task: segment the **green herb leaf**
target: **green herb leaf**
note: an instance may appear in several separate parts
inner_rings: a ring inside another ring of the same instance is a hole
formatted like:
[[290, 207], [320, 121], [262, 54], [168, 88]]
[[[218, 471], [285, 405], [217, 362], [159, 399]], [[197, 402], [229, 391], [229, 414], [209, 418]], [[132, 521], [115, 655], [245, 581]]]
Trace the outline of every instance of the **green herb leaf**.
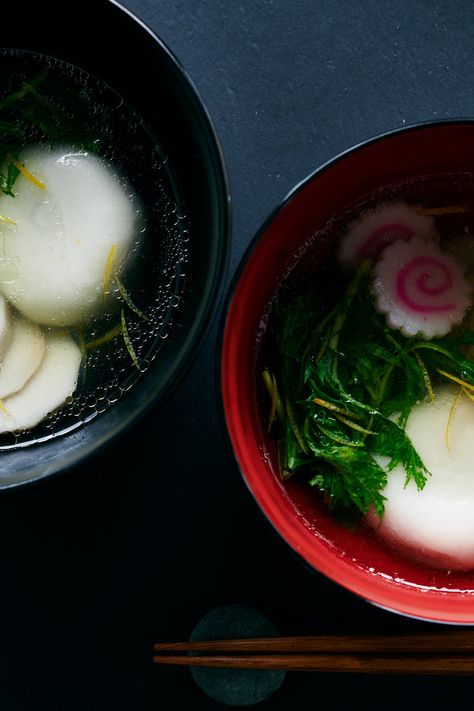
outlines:
[[[405, 428], [412, 407], [426, 397], [433, 398], [432, 385], [442, 380], [441, 370], [452, 374], [467, 383], [474, 384], [474, 364], [464, 356], [463, 349], [474, 343], [474, 333], [466, 332], [459, 336], [426, 341], [406, 337], [388, 327], [384, 318], [374, 308], [367, 265], [362, 265], [348, 284], [339, 303], [329, 297], [322, 284], [305, 289], [292, 298], [289, 292], [281, 291], [272, 311], [268, 354], [286, 413], [278, 436], [282, 475], [286, 478], [296, 474], [305, 478], [310, 485], [320, 490], [332, 510], [366, 514], [371, 505], [379, 516], [383, 513], [384, 499], [383, 492], [389, 471], [398, 465], [404, 466], [407, 482], [412, 478], [419, 490], [424, 487], [429, 473], [406, 433]], [[378, 457], [387, 458], [388, 464], [384, 469], [378, 463]]]
[[13, 164], [9, 161], [7, 168], [6, 176], [0, 173], [0, 190], [5, 194], [9, 196], [14, 197], [12, 190], [15, 182], [17, 178], [20, 173], [19, 169]]

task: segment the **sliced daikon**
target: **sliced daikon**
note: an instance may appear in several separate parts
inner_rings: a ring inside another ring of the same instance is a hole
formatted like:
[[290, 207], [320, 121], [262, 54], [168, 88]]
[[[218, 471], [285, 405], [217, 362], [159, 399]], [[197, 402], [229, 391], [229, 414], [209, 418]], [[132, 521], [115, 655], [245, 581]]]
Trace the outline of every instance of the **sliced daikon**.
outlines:
[[[19, 311], [32, 320], [46, 325], [65, 326], [87, 321], [97, 311], [104, 307], [104, 274], [107, 268], [116, 271], [132, 251], [132, 246], [137, 236], [137, 215], [140, 211], [137, 198], [112, 167], [96, 155], [85, 152], [75, 152], [65, 148], [52, 150], [45, 146], [36, 146], [23, 150], [19, 160], [43, 187], [42, 189], [22, 173], [15, 182], [15, 198], [8, 198], [8, 215], [15, 224], [2, 226], [7, 258], [16, 269], [5, 280], [0, 269], [0, 291]], [[113, 264], [109, 264], [111, 252], [114, 256]]]
[[45, 350], [42, 362], [36, 372], [27, 383], [22, 390], [3, 401], [3, 406], [0, 410], [0, 432], [28, 429], [34, 427], [49, 413], [59, 408], [74, 391], [76, 387], [81, 359], [80, 349], [70, 337], [61, 335], [47, 335], [45, 339]]
[[12, 321], [11, 330], [11, 341], [4, 355], [0, 370], [0, 400], [3, 400], [21, 389], [39, 367], [42, 361], [45, 349], [45, 341], [42, 331], [39, 326], [21, 317]]
[[406, 430], [414, 446], [431, 474], [422, 490], [418, 490], [412, 479], [405, 487], [406, 474], [402, 466], [398, 465], [392, 472], [388, 470], [388, 460], [377, 455], [376, 460], [387, 469], [388, 473], [388, 482], [382, 493], [386, 498], [384, 515], [380, 521], [372, 512], [367, 520], [386, 541], [422, 561], [437, 567], [460, 569], [474, 568], [474, 403], [465, 393], [455, 402], [460, 390], [458, 386], [444, 385], [437, 388], [434, 402], [423, 402], [413, 408], [408, 420]]

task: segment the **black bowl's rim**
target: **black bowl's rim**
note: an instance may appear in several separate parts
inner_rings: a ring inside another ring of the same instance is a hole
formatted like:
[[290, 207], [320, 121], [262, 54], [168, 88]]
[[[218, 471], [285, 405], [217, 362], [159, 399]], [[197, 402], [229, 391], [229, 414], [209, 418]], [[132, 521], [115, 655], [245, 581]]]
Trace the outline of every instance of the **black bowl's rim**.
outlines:
[[214, 170], [215, 183], [219, 194], [219, 206], [221, 225], [221, 231], [216, 246], [215, 266], [212, 275], [194, 335], [186, 349], [186, 354], [181, 357], [163, 386], [147, 398], [144, 404], [106, 437], [96, 444], [89, 444], [85, 452], [81, 446], [77, 454], [64, 464], [59, 461], [55, 468], [14, 482], [0, 483], [0, 495], [37, 485], [44, 480], [63, 474], [87, 463], [90, 459], [106, 449], [141, 420], [158, 401], [162, 405], [178, 387], [194, 363], [208, 335], [217, 313], [225, 298], [225, 282], [229, 267], [232, 226], [232, 206], [230, 177], [222, 146], [208, 109], [195, 83], [185, 67], [163, 39], [159, 36], [136, 14], [116, 0], [106, 0], [108, 4], [113, 6], [150, 37], [170, 66], [177, 74], [202, 120], [207, 139], [215, 151]]
[[168, 386], [157, 397], [169, 395], [170, 391], [176, 387], [192, 364], [198, 353], [210, 330], [214, 316], [225, 299], [225, 277], [229, 268], [232, 222], [232, 206], [230, 176], [220, 140], [207, 107], [196, 85], [186, 69], [178, 58], [166, 43], [139, 17], [116, 0], [107, 0], [127, 15], [152, 37], [181, 75], [194, 97], [197, 106], [204, 120], [217, 155], [221, 174], [218, 181], [225, 194], [223, 217], [223, 243], [218, 245], [220, 249], [220, 259], [215, 261], [220, 263], [222, 269], [221, 273], [216, 269], [213, 286], [213, 298], [208, 299], [207, 307], [201, 318], [202, 324], [190, 349], [186, 363], [182, 365], [180, 372], [168, 382]]
[[337, 582], [310, 564], [303, 555], [284, 538], [260, 504], [247, 479], [243, 468], [234, 449], [227, 422], [222, 386], [224, 375], [222, 358], [224, 341], [231, 309], [240, 280], [254, 251], [272, 223], [284, 210], [290, 201], [312, 181], [349, 156], [369, 146], [398, 135], [413, 132], [452, 126], [474, 126], [474, 116], [470, 117], [458, 117], [450, 119], [428, 120], [393, 128], [365, 139], [343, 150], [317, 167], [297, 183], [268, 215], [257, 230], [243, 254], [233, 275], [221, 314], [218, 331], [216, 366], [215, 374], [218, 396], [219, 420], [227, 446], [232, 455], [244, 484], [263, 518], [286, 548], [310, 574], [323, 575], [326, 579], [367, 603], [385, 611], [406, 618], [436, 624], [456, 626], [474, 626], [474, 622], [459, 622], [451, 620], [445, 620], [428, 616], [420, 616], [383, 605], [356, 592], [341, 582]]

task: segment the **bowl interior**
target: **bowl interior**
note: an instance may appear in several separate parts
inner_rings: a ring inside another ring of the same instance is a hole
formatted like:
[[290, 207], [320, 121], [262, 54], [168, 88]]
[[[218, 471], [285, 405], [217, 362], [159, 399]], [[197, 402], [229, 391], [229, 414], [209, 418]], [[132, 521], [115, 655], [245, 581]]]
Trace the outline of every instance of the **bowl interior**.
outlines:
[[22, 8], [13, 4], [6, 8], [3, 27], [0, 31], [0, 47], [18, 49], [50, 56], [72, 64], [109, 85], [146, 123], [158, 140], [164, 163], [169, 169], [185, 207], [188, 235], [186, 272], [182, 297], [175, 311], [173, 328], [144, 376], [110, 409], [81, 427], [52, 440], [1, 453], [0, 489], [31, 481], [74, 465], [115, 438], [169, 392], [189, 365], [206, 335], [220, 295], [227, 261], [229, 234], [229, 191], [221, 150], [207, 112], [193, 84], [163, 43], [126, 10], [110, 0], [85, 0], [72, 16], [68, 7], [57, 0], [47, 0], [43, 4], [28, 9], [26, 22]]
[[311, 566], [365, 599], [391, 610], [428, 620], [467, 624], [474, 623], [474, 572], [447, 572], [422, 566], [392, 550], [378, 539], [371, 530], [361, 527], [354, 533], [335, 522], [312, 490], [294, 479], [284, 483], [280, 480], [274, 442], [266, 434], [261, 406], [259, 359], [271, 301], [283, 279], [308, 240], [313, 240], [314, 266], [317, 279], [317, 260], [327, 258], [327, 246], [318, 242], [317, 233], [324, 228], [330, 218], [384, 187], [414, 179], [472, 173], [474, 149], [474, 124], [467, 121], [420, 126], [392, 133], [355, 148], [319, 170], [298, 186], [272, 218], [263, 226], [242, 266], [228, 310], [224, 333], [221, 366], [222, 393], [226, 422], [232, 445], [244, 478], [256, 500], [271, 523], [292, 548]]

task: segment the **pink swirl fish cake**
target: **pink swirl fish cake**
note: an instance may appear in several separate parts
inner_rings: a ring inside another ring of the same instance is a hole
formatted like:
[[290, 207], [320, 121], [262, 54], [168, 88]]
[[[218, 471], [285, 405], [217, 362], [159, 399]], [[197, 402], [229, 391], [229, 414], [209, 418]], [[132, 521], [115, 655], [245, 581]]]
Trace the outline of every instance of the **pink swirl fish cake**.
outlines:
[[434, 221], [432, 217], [420, 214], [414, 208], [403, 202], [397, 202], [377, 207], [373, 210], [365, 212], [362, 216], [350, 224], [342, 240], [339, 252], [339, 261], [345, 266], [352, 266], [356, 265], [365, 259], [375, 259], [386, 247], [399, 240], [406, 241], [415, 236], [431, 239], [434, 233]]
[[374, 269], [373, 289], [378, 311], [385, 314], [389, 326], [394, 329], [398, 329], [409, 338], [418, 335], [427, 339], [443, 336], [451, 331], [454, 325], [461, 323], [471, 303], [471, 285], [464, 275], [462, 268], [451, 255], [445, 253], [433, 242], [414, 237], [408, 241], [398, 241], [385, 249]]

